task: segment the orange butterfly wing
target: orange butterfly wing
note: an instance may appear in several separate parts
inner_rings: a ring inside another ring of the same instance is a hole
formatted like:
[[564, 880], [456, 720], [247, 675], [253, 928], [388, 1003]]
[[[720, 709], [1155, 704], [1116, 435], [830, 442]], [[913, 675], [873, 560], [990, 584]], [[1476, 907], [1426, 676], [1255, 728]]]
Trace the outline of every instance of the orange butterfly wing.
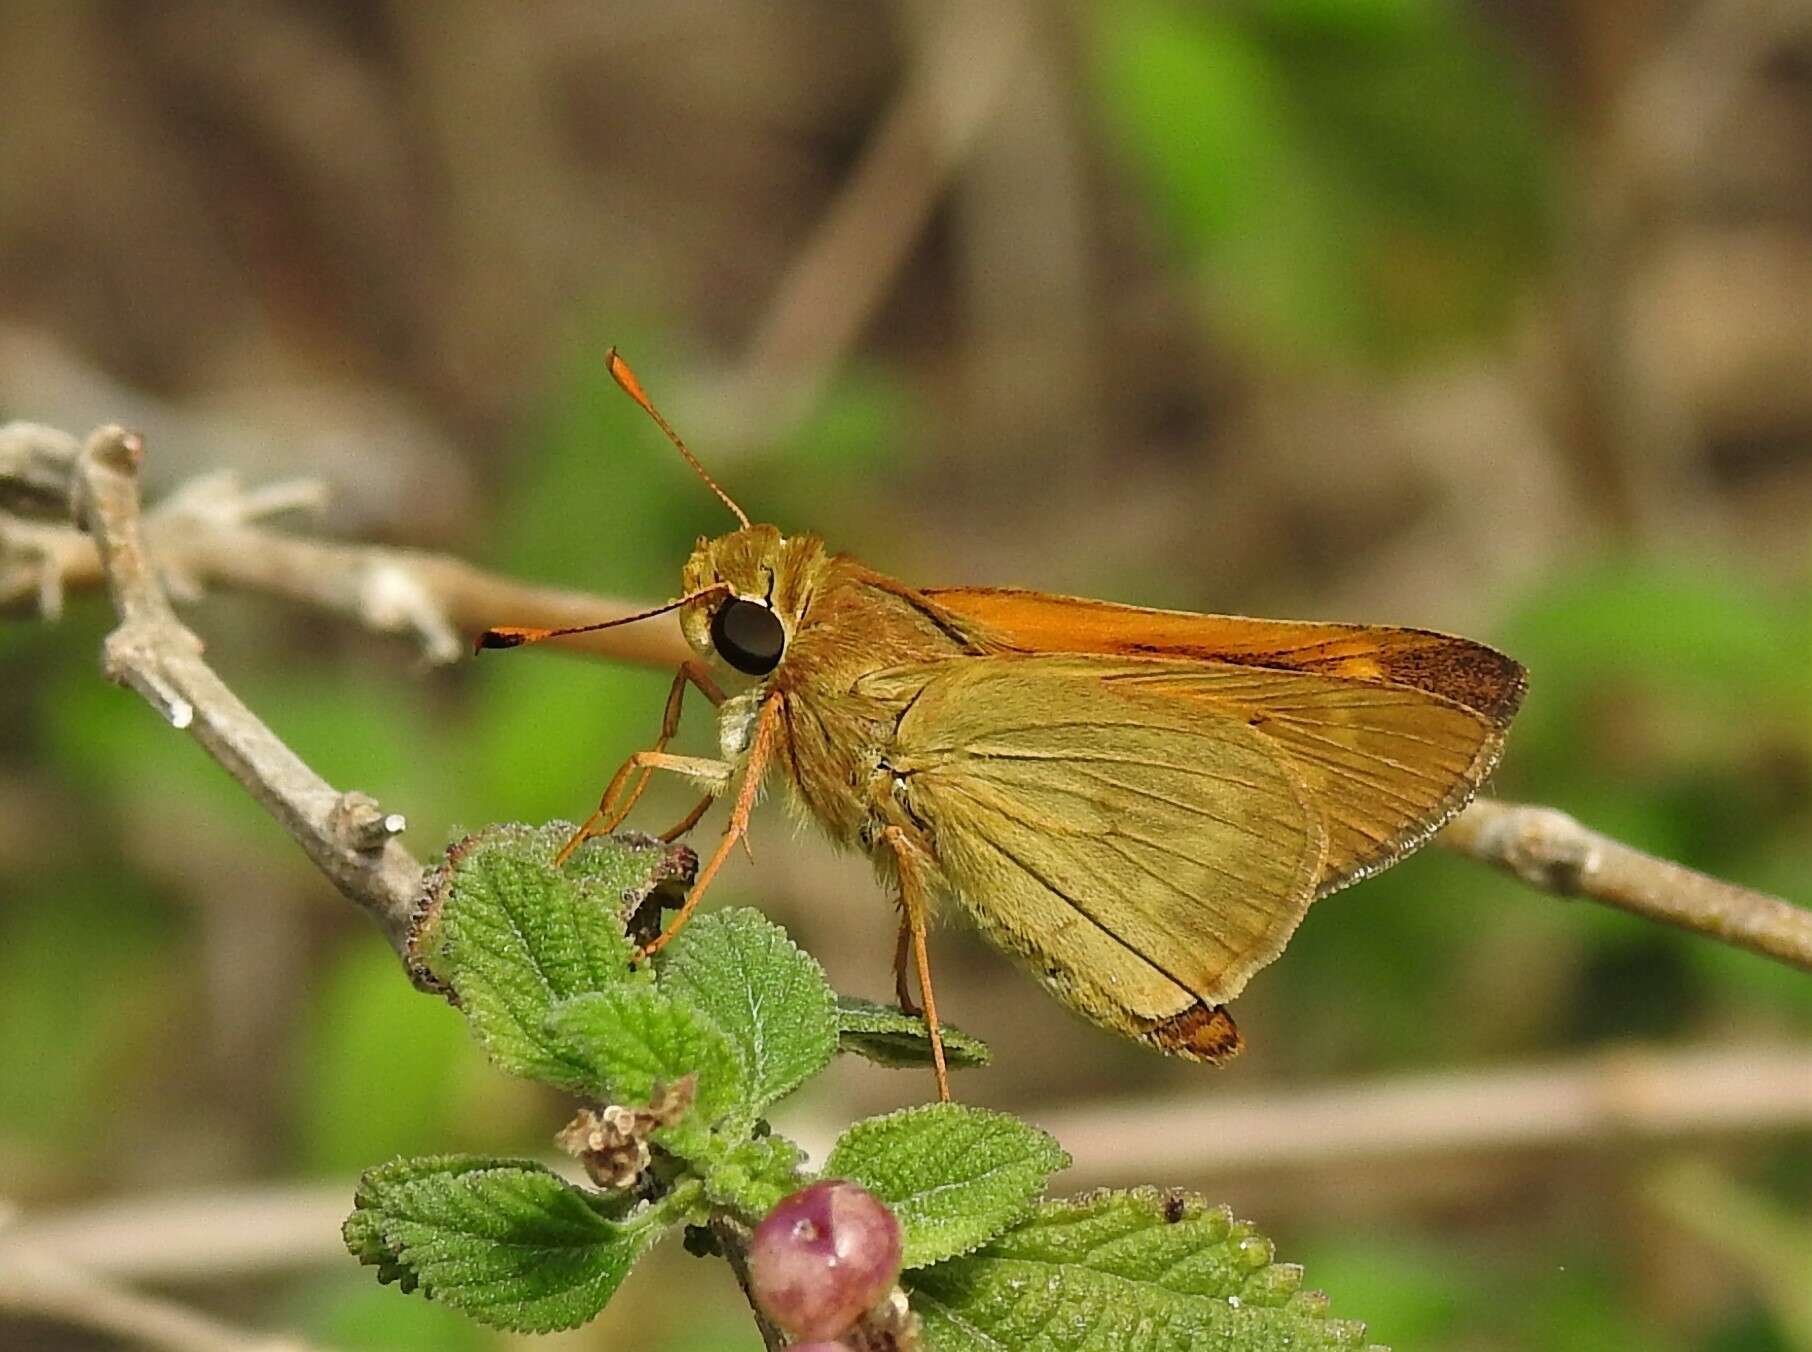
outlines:
[[1470, 640], [1422, 630], [1164, 611], [1009, 589], [925, 589], [927, 600], [980, 629], [982, 641], [1008, 651], [1103, 654], [1161, 659], [1171, 674], [1140, 682], [1149, 689], [1235, 711], [1272, 741], [1295, 768], [1326, 823], [1329, 848], [1315, 892], [1320, 896], [1379, 870], [1413, 849], [1461, 809], [1494, 766], [1525, 687], [1525, 670], [1511, 658]]

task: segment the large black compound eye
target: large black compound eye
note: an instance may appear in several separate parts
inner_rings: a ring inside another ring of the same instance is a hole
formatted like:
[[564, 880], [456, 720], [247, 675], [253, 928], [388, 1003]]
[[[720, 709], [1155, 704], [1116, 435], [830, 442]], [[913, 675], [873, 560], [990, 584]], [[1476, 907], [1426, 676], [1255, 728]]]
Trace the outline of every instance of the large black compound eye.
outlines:
[[736, 670], [752, 676], [764, 676], [775, 669], [784, 651], [785, 633], [781, 623], [772, 610], [758, 602], [733, 597], [716, 610], [710, 621], [710, 636], [714, 649]]

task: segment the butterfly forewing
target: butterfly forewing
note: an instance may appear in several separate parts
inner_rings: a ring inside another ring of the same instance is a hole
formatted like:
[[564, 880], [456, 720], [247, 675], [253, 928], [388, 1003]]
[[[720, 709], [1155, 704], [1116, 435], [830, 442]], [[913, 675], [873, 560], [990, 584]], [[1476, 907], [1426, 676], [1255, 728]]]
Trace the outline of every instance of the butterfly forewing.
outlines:
[[1495, 724], [1476, 711], [1424, 691], [1398, 685], [1361, 683], [1302, 672], [1281, 672], [1210, 663], [1155, 661], [1104, 669], [1104, 679], [1241, 721], [1269, 740], [1289, 759], [1326, 829], [1329, 844], [1316, 893], [1323, 895], [1391, 863], [1430, 835], [1465, 804], [1498, 757], [1503, 737]]
[[1165, 611], [1009, 589], [953, 588], [925, 592], [937, 605], [985, 626], [1001, 645], [1028, 651], [1091, 653], [1152, 662], [1116, 677], [1217, 709], [1264, 732], [1293, 761], [1328, 832], [1328, 852], [1317, 892], [1322, 895], [1383, 868], [1426, 839], [1464, 805], [1495, 764], [1526, 684], [1522, 666], [1483, 644], [1426, 630]]
[[1508, 725], [1522, 698], [1526, 674], [1519, 663], [1487, 646], [1451, 635], [1410, 628], [1281, 620], [1161, 610], [1005, 588], [937, 588], [921, 593], [942, 609], [984, 625], [1005, 645], [1031, 652], [1077, 652], [1218, 662], [1261, 669], [1305, 671], [1349, 681], [1404, 685], [1474, 709], [1501, 730]]

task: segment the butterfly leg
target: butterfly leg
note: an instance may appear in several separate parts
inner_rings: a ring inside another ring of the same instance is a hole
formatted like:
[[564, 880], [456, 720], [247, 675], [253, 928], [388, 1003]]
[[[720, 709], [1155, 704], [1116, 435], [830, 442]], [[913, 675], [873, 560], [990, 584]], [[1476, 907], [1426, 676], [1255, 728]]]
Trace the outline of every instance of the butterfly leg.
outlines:
[[679, 823], [660, 834], [658, 838], [665, 842], [671, 843], [680, 839], [696, 826], [717, 798], [717, 794], [707, 793]]
[[911, 946], [911, 929], [903, 904], [900, 909], [899, 925], [893, 962], [897, 1002], [901, 1010], [909, 1016], [919, 1016], [923, 1011], [912, 997], [908, 963]]
[[[656, 764], [640, 757], [661, 753], [678, 730], [686, 686], [693, 683], [714, 705], [721, 705], [726, 697], [701, 663], [689, 659], [681, 663], [668, 693], [659, 734], [649, 753], [639, 753], [626, 760], [609, 782], [595, 811], [564, 846], [555, 860], [562, 863], [585, 839], [610, 833], [622, 823], [645, 789]], [[644, 771], [630, 789], [627, 800], [618, 809], [617, 801], [637, 767]], [[683, 825], [688, 830], [704, 812], [703, 805]], [[673, 838], [685, 832], [679, 829]]]
[[[641, 751], [633, 754], [625, 764], [623, 774], [639, 770], [648, 775], [657, 770], [668, 771], [721, 786], [728, 784], [734, 772], [733, 766], [724, 761], [708, 758], [674, 755], [657, 751]], [[615, 823], [599, 827], [597, 814], [593, 815], [562, 847], [555, 857], [556, 866], [562, 865], [585, 840], [609, 833]], [[721, 787], [709, 795], [702, 806], [694, 810], [680, 826], [689, 828], [703, 813], [703, 808], [721, 792]]]
[[684, 902], [660, 935], [643, 948], [639, 956], [646, 959], [656, 953], [675, 937], [688, 921], [712, 880], [746, 831], [768, 760], [771, 756], [779, 725], [783, 697], [776, 691], [766, 698], [759, 709], [743, 769], [743, 781], [722, 840], [695, 880]]
[[904, 936], [909, 934], [914, 955], [924, 1016], [933, 1055], [934, 1069], [940, 1101], [950, 1101], [947, 1065], [931, 977], [927, 943], [926, 920], [930, 902], [930, 890], [919, 850], [898, 825], [890, 825], [882, 830], [881, 837], [893, 851], [900, 885]]

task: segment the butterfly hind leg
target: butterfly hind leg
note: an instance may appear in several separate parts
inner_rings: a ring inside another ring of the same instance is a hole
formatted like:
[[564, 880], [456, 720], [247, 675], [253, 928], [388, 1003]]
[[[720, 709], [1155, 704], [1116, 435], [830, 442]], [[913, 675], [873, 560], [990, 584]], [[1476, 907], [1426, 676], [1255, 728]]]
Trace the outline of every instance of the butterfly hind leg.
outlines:
[[905, 1008], [904, 949], [908, 937], [914, 957], [927, 1032], [931, 1044], [939, 1101], [949, 1102], [951, 1098], [945, 1052], [931, 976], [927, 944], [927, 917], [931, 898], [926, 864], [921, 850], [900, 826], [890, 825], [881, 830], [880, 837], [893, 853], [900, 890], [900, 903], [902, 914], [901, 946], [896, 958], [896, 980]]

